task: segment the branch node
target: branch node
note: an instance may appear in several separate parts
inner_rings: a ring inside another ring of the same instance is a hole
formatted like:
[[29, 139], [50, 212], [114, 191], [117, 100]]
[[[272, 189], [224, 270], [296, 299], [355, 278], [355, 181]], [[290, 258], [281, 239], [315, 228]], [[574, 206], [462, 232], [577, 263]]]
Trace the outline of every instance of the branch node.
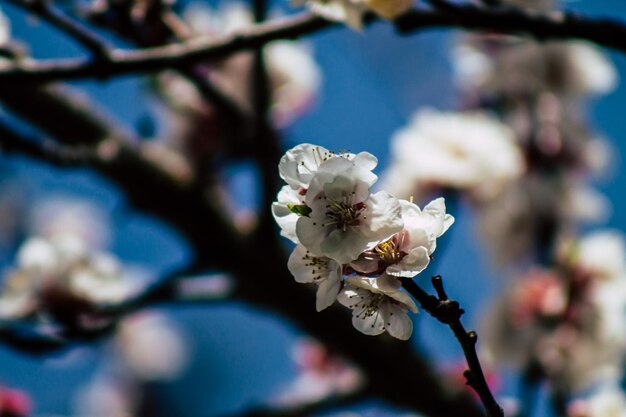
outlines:
[[473, 375], [470, 369], [466, 369], [463, 373], [464, 378], [465, 376], [466, 381], [466, 385], [471, 386], [469, 387], [474, 387], [474, 380]]
[[449, 300], [449, 298], [443, 286], [443, 281], [441, 275], [437, 275], [432, 277], [431, 282], [432, 280], [432, 284], [435, 289], [440, 300], [440, 301], [444, 301]]

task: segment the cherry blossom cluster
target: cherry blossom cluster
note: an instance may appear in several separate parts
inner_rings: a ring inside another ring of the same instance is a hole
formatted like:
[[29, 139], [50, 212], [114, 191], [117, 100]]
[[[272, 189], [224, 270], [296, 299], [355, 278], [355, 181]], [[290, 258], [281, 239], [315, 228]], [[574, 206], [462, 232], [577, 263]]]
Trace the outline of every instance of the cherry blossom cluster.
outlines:
[[483, 357], [489, 362], [496, 364], [506, 362], [524, 366], [528, 363], [540, 364], [546, 377], [550, 383], [569, 392], [578, 392], [592, 387], [594, 383], [603, 382], [618, 383], [623, 375], [623, 353], [626, 349], [626, 243], [622, 234], [608, 231], [594, 233], [583, 238], [562, 243], [553, 268], [533, 268], [510, 287], [508, 292], [496, 302], [481, 333], [483, 337]]
[[43, 316], [50, 317], [70, 325], [87, 326], [98, 325], [101, 319], [95, 312], [97, 306], [116, 305], [137, 295], [146, 285], [146, 280], [121, 265], [117, 259], [108, 253], [92, 250], [73, 234], [60, 234], [49, 237], [34, 236], [24, 242], [17, 253], [17, 263], [5, 279], [0, 297], [0, 320], [26, 320]]
[[399, 199], [384, 191], [372, 193], [371, 188], [378, 178], [372, 171], [377, 166], [377, 159], [369, 153], [334, 153], [320, 146], [309, 144], [301, 144], [286, 152], [279, 162], [280, 177], [286, 182], [272, 207], [273, 214], [281, 229], [281, 234], [297, 244], [289, 259], [288, 267], [297, 282], [317, 284], [317, 310], [321, 311], [337, 301], [353, 310], [353, 326], [365, 334], [377, 335], [386, 331], [394, 337], [405, 340], [412, 334], [412, 322], [408, 316], [408, 311], [417, 312], [416, 304], [401, 288], [401, 278], [412, 278], [426, 268], [436, 247], [436, 240], [454, 223], [454, 218], [446, 212], [444, 198], [437, 198], [422, 209], [410, 201]]

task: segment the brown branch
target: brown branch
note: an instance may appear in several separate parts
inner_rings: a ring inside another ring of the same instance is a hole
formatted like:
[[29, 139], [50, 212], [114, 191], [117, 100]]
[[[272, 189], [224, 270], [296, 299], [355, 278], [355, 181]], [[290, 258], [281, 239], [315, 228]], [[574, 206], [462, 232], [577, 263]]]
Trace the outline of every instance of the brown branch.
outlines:
[[[347, 358], [364, 371], [368, 381], [367, 389], [395, 404], [412, 408], [434, 417], [477, 417], [481, 415], [469, 398], [447, 393], [429, 366], [409, 344], [360, 334], [351, 328], [349, 314], [341, 307], [332, 308], [320, 314], [315, 311], [312, 294], [309, 288], [295, 283], [286, 267], [286, 259], [274, 232], [263, 241], [242, 242], [220, 225], [220, 217], [214, 217], [201, 200], [193, 200], [161, 179], [129, 148], [118, 162], [98, 163], [93, 167], [107, 177], [112, 177], [138, 209], [157, 215], [182, 232], [192, 244], [198, 264], [220, 266], [232, 272], [236, 282], [234, 298], [282, 315], [304, 331], [322, 341], [332, 350]], [[107, 334], [87, 335], [74, 333], [66, 336], [62, 344], [42, 338], [21, 343], [14, 332], [1, 337], [14, 347], [28, 349], [32, 344], [40, 354], [70, 347], [77, 343], [98, 339]], [[147, 303], [166, 301], [172, 289], [164, 282], [162, 287], [150, 290]], [[145, 305], [143, 300], [136, 305]]]
[[96, 156], [92, 149], [81, 147], [73, 147], [60, 145], [52, 140], [46, 139], [32, 138], [22, 135], [11, 129], [7, 123], [0, 121], [0, 150], [5, 153], [12, 154], [20, 154], [58, 166], [75, 166], [87, 163]]
[[[105, 78], [117, 75], [142, 72], [154, 72], [169, 68], [178, 68], [201, 61], [221, 58], [236, 52], [258, 48], [273, 40], [296, 38], [336, 25], [319, 17], [305, 13], [285, 20], [263, 23], [237, 33], [219, 38], [200, 39], [164, 46], [131, 51], [113, 50], [110, 55], [111, 61], [104, 63], [82, 59], [66, 59], [42, 61], [25, 60], [0, 69], [0, 83], [17, 82], [45, 82], [83, 78]], [[469, 5], [457, 5], [454, 13], [417, 9], [411, 10], [396, 20], [395, 24], [399, 33], [404, 34], [435, 27], [448, 27], [484, 31], [493, 31], [511, 34], [525, 34], [540, 40], [577, 38], [584, 39], [624, 52], [626, 51], [626, 24], [617, 19], [584, 17], [571, 12], [534, 13], [515, 8], [486, 8]]]
[[442, 323], [450, 327], [462, 348], [469, 368], [464, 374], [467, 380], [467, 384], [472, 387], [479, 397], [489, 417], [504, 417], [504, 412], [495, 399], [487, 383], [475, 348], [478, 334], [474, 331], [466, 331], [460, 319], [464, 312], [460, 307], [459, 303], [450, 299], [446, 293], [440, 276], [432, 277], [432, 283], [437, 293], [437, 297], [430, 295], [417, 285], [413, 279], [403, 278], [403, 286], [420, 304], [428, 313]]
[[114, 50], [110, 53], [111, 61], [103, 63], [84, 59], [67, 59], [43, 61], [22, 61], [18, 64], [10, 65], [0, 70], [0, 83], [20, 81], [45, 83], [56, 80], [65, 80], [83, 78], [106, 78], [115, 75], [142, 72], [154, 72], [169, 68], [179, 68], [202, 61], [224, 57], [239, 51], [258, 48], [273, 40], [298, 37], [332, 25], [332, 23], [309, 14], [303, 14], [283, 22], [270, 22], [258, 25], [241, 32], [216, 39], [195, 39], [180, 43], [132, 51]]
[[[203, 192], [178, 181], [158, 166], [143, 158], [139, 148], [132, 145], [134, 138], [122, 129], [111, 127], [115, 122], [95, 109], [85, 100], [76, 100], [69, 89], [56, 86], [37, 88], [33, 86], [14, 86], [3, 90], [0, 99], [6, 103], [4, 107], [30, 122], [56, 141], [70, 145], [85, 144], [99, 148], [110, 148], [89, 166], [115, 183], [125, 194], [130, 202], [138, 209], [156, 216], [177, 230], [189, 240], [197, 265], [225, 270], [234, 275], [237, 285], [233, 297], [285, 317], [305, 332], [319, 339], [334, 351], [347, 358], [364, 371], [368, 381], [367, 389], [390, 402], [417, 410], [434, 417], [477, 417], [482, 414], [468, 397], [448, 393], [427, 362], [408, 344], [381, 337], [376, 338], [360, 334], [352, 329], [349, 316], [341, 306], [329, 309], [320, 314], [315, 311], [312, 293], [309, 288], [295, 283], [286, 266], [286, 258], [275, 232], [245, 240], [233, 230], [221, 210], [214, 206], [212, 198]], [[87, 340], [83, 334], [67, 335], [66, 346], [76, 341], [83, 342]], [[45, 346], [47, 340], [40, 340], [36, 345]]]

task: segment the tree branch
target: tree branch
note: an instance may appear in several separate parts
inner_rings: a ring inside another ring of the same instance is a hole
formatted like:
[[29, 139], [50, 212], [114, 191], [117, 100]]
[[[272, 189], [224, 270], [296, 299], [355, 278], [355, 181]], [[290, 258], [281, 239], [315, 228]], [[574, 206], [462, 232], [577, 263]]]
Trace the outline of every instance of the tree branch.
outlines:
[[[121, 136], [120, 130], [108, 127], [107, 120], [83, 101], [81, 109], [63, 105], [62, 93], [51, 88], [37, 90], [45, 97], [54, 96], [45, 102], [53, 103], [58, 120], [64, 121], [56, 124], [46, 122], [49, 111], [41, 107], [31, 108], [18, 106], [22, 115], [60, 141], [59, 134], [68, 133], [65, 125], [72, 126], [70, 142], [76, 143], [76, 137], [84, 138], [86, 143], [98, 144], [110, 137], [116, 137], [117, 150], [90, 167], [118, 185], [137, 209], [157, 216], [179, 231], [190, 241], [197, 266], [227, 270], [235, 279], [234, 298], [285, 317], [305, 332], [319, 339], [332, 350], [347, 358], [365, 372], [368, 382], [368, 388], [390, 402], [411, 408], [434, 417], [478, 417], [482, 415], [468, 397], [448, 393], [430, 367], [409, 344], [382, 338], [363, 335], [353, 330], [347, 312], [341, 307], [330, 308], [320, 314], [315, 311], [312, 293], [308, 287], [295, 283], [287, 267], [287, 259], [275, 233], [250, 239], [242, 239], [229, 225], [229, 221], [211, 203], [212, 199], [177, 182], [141, 156], [134, 147], [123, 144], [132, 139]], [[69, 335], [65, 346], [74, 341]], [[81, 135], [76, 129], [83, 129], [85, 134]], [[85, 339], [77, 334], [79, 341]]]
[[444, 289], [442, 280], [440, 276], [434, 276], [431, 282], [437, 293], [437, 297], [428, 294], [411, 279], [407, 278], [403, 279], [403, 286], [421, 305], [431, 316], [450, 327], [462, 348], [469, 368], [464, 374], [467, 380], [467, 384], [472, 387], [479, 396], [484, 407], [489, 417], [504, 417], [503, 409], [499, 405], [495, 399], [486, 381], [475, 347], [477, 340], [477, 333], [473, 331], [466, 331], [460, 319], [464, 311], [456, 301], [450, 300]]
[[3, 152], [21, 154], [58, 166], [74, 166], [84, 164], [96, 157], [95, 153], [91, 149], [80, 147], [72, 147], [60, 145], [53, 141], [46, 139], [31, 138], [20, 134], [11, 129], [8, 124], [0, 120], [0, 148]]
[[185, 42], [132, 51], [116, 50], [111, 51], [110, 62], [103, 63], [84, 59], [68, 59], [41, 61], [22, 61], [0, 69], [0, 83], [21, 81], [43, 83], [57, 80], [65, 80], [83, 78], [105, 78], [115, 75], [142, 72], [154, 72], [169, 68], [179, 68], [202, 61], [224, 57], [239, 51], [258, 48], [273, 40], [293, 38], [333, 25], [334, 24], [323, 19], [306, 13], [283, 22], [270, 22], [257, 25], [239, 33], [218, 38], [193, 39]]
[[[281, 21], [263, 23], [237, 33], [219, 38], [197, 39], [170, 45], [131, 51], [113, 50], [110, 54], [110, 62], [103, 63], [84, 59], [67, 59], [40, 61], [26, 60], [7, 65], [0, 72], [0, 84], [16, 82], [30, 82], [43, 83], [52, 81], [85, 78], [105, 78], [123, 74], [159, 71], [168, 68], [180, 68], [194, 63], [223, 57], [239, 51], [258, 48], [273, 40], [297, 38], [333, 26], [337, 24], [306, 13]], [[510, 34], [525, 34], [540, 40], [585, 39], [626, 53], [626, 23], [615, 19], [586, 17], [570, 12], [535, 13], [515, 8], [487, 8], [470, 5], [456, 5], [454, 13], [438, 10], [413, 9], [394, 21], [398, 32], [405, 34], [429, 28], [442, 27], [462, 28], [469, 30], [492, 31]]]

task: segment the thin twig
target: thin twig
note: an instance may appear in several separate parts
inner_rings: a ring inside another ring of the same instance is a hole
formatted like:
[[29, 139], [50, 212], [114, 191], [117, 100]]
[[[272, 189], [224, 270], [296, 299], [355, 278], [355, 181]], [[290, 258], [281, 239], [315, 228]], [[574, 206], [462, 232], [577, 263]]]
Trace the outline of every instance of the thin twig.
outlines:
[[[159, 71], [168, 68], [178, 68], [195, 63], [224, 57], [236, 52], [258, 48], [273, 40], [297, 38], [336, 25], [319, 17], [306, 13], [284, 20], [259, 24], [240, 32], [219, 38], [197, 39], [170, 45], [131, 51], [112, 50], [110, 62], [102, 64], [83, 59], [65, 59], [40, 61], [26, 60], [0, 69], [0, 82], [44, 82], [85, 78], [105, 78], [122, 74]], [[541, 40], [558, 39], [585, 39], [626, 53], [626, 24], [618, 19], [585, 17], [571, 12], [532, 13], [516, 8], [487, 8], [470, 5], [455, 6], [456, 13], [418, 9], [409, 11], [394, 21], [398, 32], [404, 34], [435, 27], [451, 27], [514, 34], [525, 34]]]
[[94, 159], [96, 155], [91, 148], [61, 145], [48, 139], [31, 138], [17, 132], [9, 127], [8, 123], [0, 120], [0, 150], [7, 153], [15, 153], [28, 156], [39, 160], [43, 160], [58, 166], [75, 166], [85, 164]]
[[[143, 158], [132, 147], [124, 146], [113, 154], [108, 154], [108, 161], [92, 165], [94, 171], [113, 181], [127, 197], [135, 209], [151, 214], [166, 222], [188, 240], [193, 258], [207, 269], [229, 271], [237, 283], [233, 297], [254, 307], [279, 314], [363, 370], [370, 390], [391, 403], [410, 408], [432, 417], [479, 417], [481, 413], [468, 396], [448, 393], [427, 362], [407, 343], [392, 343], [388, 340], [364, 335], [354, 332], [344, 309], [338, 307], [325, 310], [323, 314], [318, 314], [313, 307], [310, 289], [295, 283], [286, 266], [287, 262], [281, 246], [277, 239], [257, 240], [246, 246], [236, 232], [230, 229], [228, 220], [205, 199], [195, 196]], [[73, 105], [72, 100], [55, 89], [38, 89], [37, 103], [42, 105], [34, 108], [15, 103], [21, 96], [13, 97], [5, 106], [27, 119], [56, 140], [75, 144], [78, 138], [87, 143], [107, 143], [106, 138], [118, 137], [119, 142], [126, 143], [133, 139], [122, 136], [114, 121], [104, 117], [86, 101], [79, 107]], [[56, 118], [64, 123], [49, 123], [48, 118], [52, 109]], [[273, 279], [258, 279], [260, 271]], [[33, 92], [29, 90], [24, 99], [31, 97]], [[391, 380], [387, 377], [391, 374], [396, 376]], [[64, 98], [71, 102], [64, 104]], [[48, 103], [49, 110], [42, 103]]]
[[478, 334], [474, 331], [466, 331], [460, 319], [464, 312], [457, 301], [450, 300], [444, 289], [443, 282], [440, 276], [435, 276], [431, 281], [437, 293], [437, 297], [428, 294], [411, 279], [403, 279], [403, 286], [421, 305], [431, 315], [441, 322], [449, 326], [462, 348], [469, 368], [464, 374], [467, 380], [467, 384], [472, 387], [479, 396], [484, 407], [489, 417], [504, 417], [503, 410], [495, 399], [487, 383], [475, 348]]
[[87, 49], [100, 61], [109, 59], [109, 54], [112, 48], [104, 39], [78, 21], [71, 18], [55, 7], [50, 0], [6, 0], [12, 4], [38, 16], [58, 29], [65, 33]]

